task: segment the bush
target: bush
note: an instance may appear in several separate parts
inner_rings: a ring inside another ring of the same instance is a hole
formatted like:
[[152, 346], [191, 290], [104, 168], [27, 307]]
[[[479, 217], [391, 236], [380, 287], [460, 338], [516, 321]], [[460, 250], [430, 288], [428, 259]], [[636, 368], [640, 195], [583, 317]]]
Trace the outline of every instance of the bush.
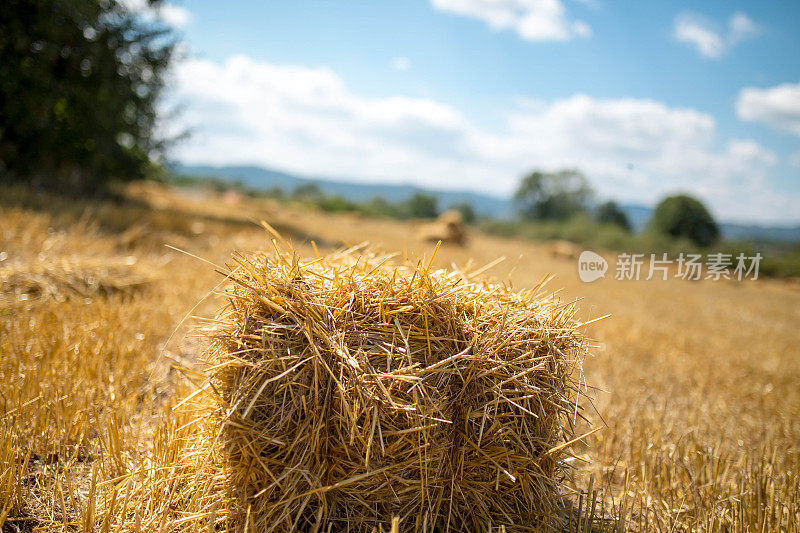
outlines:
[[595, 215], [597, 222], [603, 224], [615, 225], [627, 231], [631, 231], [631, 224], [625, 212], [620, 209], [616, 202], [612, 201], [608, 201], [598, 206]]
[[524, 178], [514, 196], [514, 200], [520, 217], [530, 220], [566, 220], [585, 210], [587, 204], [593, 195], [592, 190], [584, 176], [578, 170], [563, 170], [555, 173], [548, 173], [536, 171]]
[[400, 218], [401, 214], [398, 206], [389, 202], [382, 197], [376, 196], [361, 205], [361, 210], [366, 216], [375, 217], [381, 217]]
[[402, 204], [401, 209], [407, 217], [414, 218], [435, 218], [439, 215], [437, 204], [437, 199], [432, 196], [420, 193], [416, 193], [410, 198]]
[[495, 220], [483, 222], [480, 227], [488, 233], [508, 237], [518, 237], [536, 240], [567, 240], [594, 249], [618, 250], [633, 253], [667, 253], [676, 255], [681, 252], [692, 252], [697, 250], [696, 246], [686, 239], [677, 239], [670, 236], [656, 233], [648, 233], [640, 235], [634, 235], [615, 224], [600, 224], [583, 213], [565, 221], [545, 221], [535, 222], [522, 220], [514, 221], [503, 221]]
[[703, 204], [698, 200], [687, 195], [677, 195], [666, 198], [659, 203], [655, 210], [649, 225], [651, 231], [676, 237], [686, 237], [698, 246], [703, 247], [709, 246], [719, 238], [719, 228], [711, 215]]
[[760, 272], [765, 275], [779, 277], [787, 277], [800, 278], [800, 248], [784, 254], [766, 255], [760, 266]]
[[293, 194], [295, 198], [306, 200], [317, 200], [323, 197], [323, 193], [321, 189], [318, 184], [312, 183], [307, 183], [299, 185], [294, 189]]
[[276, 200], [282, 200], [286, 198], [286, 194], [282, 188], [278, 186], [273, 186], [263, 192], [263, 195], [269, 198], [272, 198]]
[[359, 211], [361, 206], [338, 195], [333, 196], [322, 196], [316, 201], [319, 208], [327, 212], [348, 212]]

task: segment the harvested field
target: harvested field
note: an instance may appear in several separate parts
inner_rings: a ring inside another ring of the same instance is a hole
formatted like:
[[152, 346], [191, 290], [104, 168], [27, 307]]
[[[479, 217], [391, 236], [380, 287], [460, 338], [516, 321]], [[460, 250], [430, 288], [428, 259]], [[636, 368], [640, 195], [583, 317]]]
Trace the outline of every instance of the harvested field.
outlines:
[[[398, 255], [398, 264], [432, 258], [433, 245], [422, 242], [411, 225], [388, 220], [362, 221], [244, 198], [235, 208], [208, 195], [197, 201], [161, 188], [153, 204], [141, 193], [132, 205], [63, 205], [58, 199], [11, 191], [4, 198], [27, 196], [21, 207], [5, 204], [0, 210], [0, 269], [22, 264], [56, 265], [101, 259], [109, 266], [135, 258], [132, 272], [147, 276], [147, 286], [131, 291], [90, 291], [75, 298], [3, 298], [0, 307], [0, 513], [3, 531], [199, 531], [223, 527], [240, 519], [256, 521], [257, 507], [229, 507], [225, 447], [212, 445], [219, 434], [212, 431], [222, 414], [207, 411], [214, 395], [203, 392], [177, 405], [205, 383], [199, 359], [204, 347], [187, 329], [214, 316], [223, 301], [211, 292], [222, 279], [211, 264], [223, 265], [235, 250], [272, 250], [268, 234], [247, 219], [265, 219], [289, 238], [304, 258], [314, 257], [313, 238], [325, 255], [344, 243], [370, 242]], [[564, 529], [578, 531], [594, 508], [593, 529], [615, 527], [632, 531], [798, 531], [800, 520], [800, 290], [776, 279], [753, 282], [615, 281], [611, 278], [586, 285], [577, 280], [574, 261], [552, 256], [546, 245], [472, 234], [468, 247], [441, 247], [430, 269], [471, 272], [503, 255], [507, 260], [481, 273], [498, 282], [509, 278], [515, 290], [533, 289], [549, 272], [555, 275], [542, 295], [564, 286], [557, 296], [564, 303], [580, 298], [578, 320], [585, 322], [609, 313], [612, 317], [588, 325], [586, 333], [599, 344], [582, 366], [595, 406], [578, 399], [591, 426], [579, 421], [573, 432], [578, 437], [596, 427], [601, 429], [572, 446], [574, 479], [563, 487], [566, 502], [574, 503]], [[142, 221], [147, 216], [147, 237], [122, 239], [124, 232]], [[372, 427], [365, 401], [358, 436]], [[370, 449], [370, 464], [382, 460], [378, 444]], [[161, 245], [170, 242], [202, 260]], [[404, 514], [398, 527], [414, 530]], [[350, 465], [365, 464], [364, 450]]]

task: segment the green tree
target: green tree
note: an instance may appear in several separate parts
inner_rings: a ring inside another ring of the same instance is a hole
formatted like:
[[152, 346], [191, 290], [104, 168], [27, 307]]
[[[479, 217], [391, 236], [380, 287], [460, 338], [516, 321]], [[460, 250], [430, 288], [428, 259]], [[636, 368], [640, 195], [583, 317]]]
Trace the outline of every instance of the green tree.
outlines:
[[627, 231], [631, 231], [631, 224], [625, 212], [621, 210], [617, 203], [613, 201], [607, 201], [597, 207], [595, 215], [597, 221], [602, 224], [616, 225]]
[[468, 224], [473, 224], [477, 220], [477, 216], [473, 207], [471, 203], [467, 202], [461, 202], [452, 206], [452, 209], [459, 211], [461, 214], [463, 221]]
[[271, 187], [264, 192], [264, 196], [278, 200], [283, 200], [286, 196], [284, 191], [281, 187], [276, 185]]
[[565, 220], [585, 210], [587, 204], [593, 196], [593, 192], [586, 179], [579, 171], [572, 169], [551, 173], [536, 171], [525, 177], [520, 184], [514, 196], [517, 210], [521, 217], [532, 220]]
[[439, 212], [438, 213], [437, 199], [433, 196], [420, 193], [416, 193], [403, 204], [403, 210], [409, 218], [434, 218], [438, 216]]
[[331, 212], [350, 212], [359, 210], [359, 205], [339, 195], [331, 195], [329, 196], [323, 196], [317, 200], [318, 207], [324, 211]]
[[395, 204], [389, 203], [387, 200], [380, 196], [376, 196], [362, 204], [362, 211], [369, 216], [378, 217], [385, 217], [398, 218], [402, 216], [401, 207]]
[[170, 29], [157, 21], [147, 20], [130, 12], [117, 0], [5, 0], [0, 11], [0, 180], [25, 181], [71, 193], [93, 193], [110, 180], [128, 180], [144, 177], [153, 162], [164, 150], [164, 140], [156, 137], [157, 107], [163, 86], [163, 76], [173, 56], [174, 44]]
[[318, 184], [312, 183], [308, 183], [299, 185], [295, 188], [293, 192], [293, 196], [297, 198], [308, 200], [319, 200], [324, 195], [321, 189]]
[[687, 195], [676, 195], [665, 198], [658, 204], [649, 223], [649, 227], [654, 231], [676, 237], [686, 237], [699, 246], [708, 246], [717, 240], [719, 236], [719, 229], [711, 214], [699, 200]]

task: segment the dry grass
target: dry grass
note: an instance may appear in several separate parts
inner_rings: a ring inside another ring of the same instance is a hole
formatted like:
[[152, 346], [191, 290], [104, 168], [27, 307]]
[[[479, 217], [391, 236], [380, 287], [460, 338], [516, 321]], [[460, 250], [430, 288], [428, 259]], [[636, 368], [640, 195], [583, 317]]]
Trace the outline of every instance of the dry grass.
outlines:
[[[302, 241], [310, 236], [323, 243], [372, 241], [387, 249], [420, 256], [431, 249], [417, 239], [409, 226], [390, 221], [364, 221], [247, 201], [246, 206], [227, 206], [208, 197], [198, 201], [159, 190], [157, 204], [142, 201], [129, 205], [67, 205], [54, 198], [31, 198], [23, 191], [1, 191], [4, 207], [0, 208], [0, 266], [118, 263], [135, 258], [133, 273], [146, 275], [151, 282], [133, 291], [90, 291], [77, 298], [7, 298], [0, 305], [0, 512], [3, 531], [196, 531], [230, 522], [230, 511], [218, 496], [226, 491], [225, 455], [206, 445], [211, 438], [195, 415], [199, 397], [174, 410], [175, 404], [202, 383], [193, 366], [200, 349], [180, 326], [187, 313], [211, 317], [217, 304], [210, 299], [191, 310], [220, 280], [210, 265], [161, 246], [166, 241], [221, 265], [234, 249], [264, 249], [267, 244], [263, 231], [246, 221], [263, 218], [288, 230], [305, 257], [314, 252]], [[594, 393], [597, 413], [588, 408], [585, 414], [603, 429], [577, 446], [576, 506], [571, 531], [593, 506], [598, 517], [615, 515], [619, 529], [673, 531], [799, 531], [800, 519], [800, 292], [777, 280], [749, 283], [660, 281], [624, 283], [606, 279], [587, 286], [577, 281], [574, 262], [552, 257], [544, 246], [474, 234], [467, 249], [442, 247], [432, 268], [484, 264], [501, 255], [509, 256], [508, 266], [493, 269], [500, 279], [513, 267], [512, 282], [528, 289], [550, 271], [558, 277], [552, 285], [564, 286], [563, 300], [581, 296], [586, 319], [611, 312], [612, 318], [591, 325], [589, 333], [602, 347], [583, 365], [587, 381], [609, 392]], [[122, 235], [138, 224], [145, 224], [138, 238]]]

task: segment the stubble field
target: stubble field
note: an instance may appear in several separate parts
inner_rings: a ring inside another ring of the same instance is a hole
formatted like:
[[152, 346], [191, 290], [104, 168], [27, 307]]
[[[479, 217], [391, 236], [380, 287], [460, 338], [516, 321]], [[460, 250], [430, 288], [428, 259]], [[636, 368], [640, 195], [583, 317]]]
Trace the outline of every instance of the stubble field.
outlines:
[[[125, 202], [82, 203], [10, 188], [0, 192], [0, 512], [1, 531], [198, 531], [210, 527], [226, 513], [213, 501], [213, 479], [196, 488], [197, 497], [177, 502], [178, 483], [196, 483], [205, 464], [192, 456], [191, 413], [174, 407], [203, 380], [193, 369], [200, 348], [198, 339], [188, 334], [197, 317], [212, 317], [220, 302], [211, 292], [223, 280], [213, 265], [223, 265], [234, 250], [268, 249], [270, 239], [257, 222], [265, 219], [307, 256], [313, 254], [312, 239], [322, 252], [364, 241], [407, 257], [430, 257], [434, 245], [417, 239], [414, 224], [327, 214], [268, 201], [146, 185], [130, 187]], [[584, 320], [611, 314], [588, 328], [597, 346], [582, 367], [591, 398], [583, 400], [584, 414], [598, 430], [576, 446], [575, 506], [595, 507], [595, 527], [650, 531], [798, 531], [800, 527], [800, 289], [786, 281], [614, 281], [613, 276], [587, 285], [578, 280], [575, 260], [555, 256], [547, 244], [497, 238], [472, 232], [467, 247], [442, 246], [433, 263], [443, 266], [483, 265], [505, 256], [488, 274], [523, 289], [552, 274], [548, 287], [567, 301], [578, 299]]]

